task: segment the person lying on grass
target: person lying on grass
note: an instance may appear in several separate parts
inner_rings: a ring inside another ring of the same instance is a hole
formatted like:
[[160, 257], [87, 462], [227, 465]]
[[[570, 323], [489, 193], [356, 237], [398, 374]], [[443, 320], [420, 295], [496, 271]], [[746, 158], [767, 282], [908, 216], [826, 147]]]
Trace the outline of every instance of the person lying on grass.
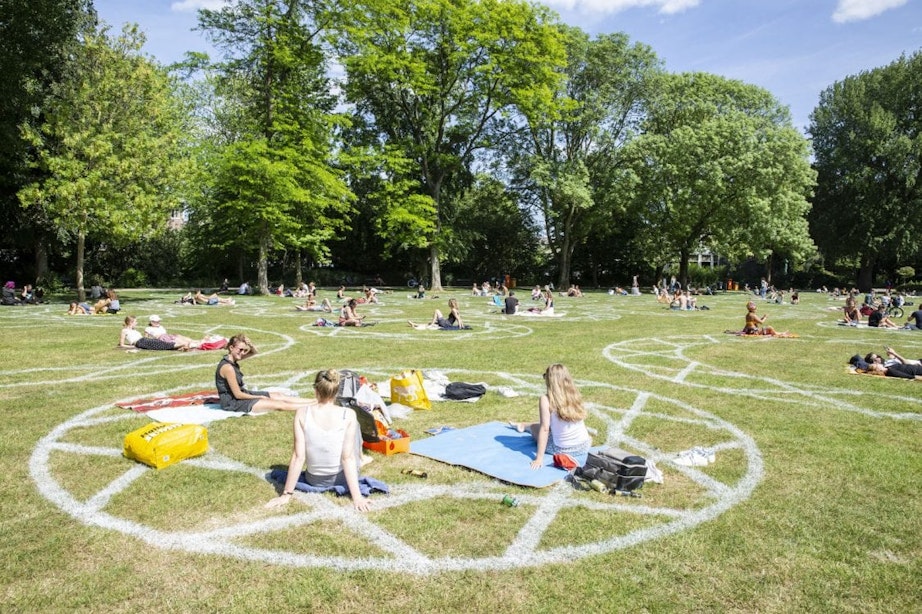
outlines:
[[867, 373], [889, 377], [894, 377], [906, 379], [911, 379], [922, 380], [922, 364], [909, 364], [897, 363], [889, 366], [879, 363], [873, 363], [868, 366]]
[[884, 358], [880, 355], [874, 352], [867, 353], [864, 360], [869, 364], [873, 364], [877, 363], [885, 366], [889, 366], [895, 364], [922, 364], [922, 359], [912, 360], [914, 359], [907, 359], [898, 354], [892, 347], [886, 346], [885, 351], [888, 358]]
[[582, 402], [580, 394], [567, 368], [560, 363], [549, 365], [543, 376], [547, 387], [546, 393], [539, 398], [539, 423], [509, 423], [520, 432], [528, 431], [537, 442], [536, 457], [531, 463], [531, 468], [535, 470], [543, 466], [544, 453], [578, 455], [587, 453], [592, 443], [585, 421], [587, 414]]
[[333, 312], [331, 301], [327, 298], [322, 299], [321, 303], [318, 305], [314, 296], [309, 294], [308, 294], [304, 304], [295, 306], [296, 310], [303, 311], [310, 311]]
[[136, 330], [137, 317], [129, 315], [124, 320], [124, 325], [121, 331], [118, 346], [119, 348], [132, 349], [159, 350], [167, 351], [174, 350], [186, 350], [190, 349], [190, 342], [187, 338], [182, 341], [164, 341], [157, 339], [144, 336], [140, 331]]
[[314, 385], [316, 401], [307, 406], [299, 408], [295, 415], [293, 429], [293, 449], [286, 480], [281, 495], [269, 501], [265, 507], [270, 508], [286, 505], [290, 501], [303, 468], [306, 481], [311, 486], [321, 487], [346, 486], [351, 496], [354, 509], [363, 512], [369, 510], [369, 502], [362, 495], [359, 488], [359, 467], [362, 456], [360, 451], [361, 441], [357, 418], [352, 409], [334, 403], [339, 390], [341, 377], [338, 371], [330, 369], [316, 373]]
[[215, 381], [222, 410], [258, 414], [274, 410], [285, 411], [295, 411], [307, 405], [310, 400], [292, 397], [273, 391], [251, 391], [246, 388], [238, 362], [257, 353], [257, 349], [245, 334], [234, 335], [228, 342], [227, 353], [219, 363], [215, 373]]

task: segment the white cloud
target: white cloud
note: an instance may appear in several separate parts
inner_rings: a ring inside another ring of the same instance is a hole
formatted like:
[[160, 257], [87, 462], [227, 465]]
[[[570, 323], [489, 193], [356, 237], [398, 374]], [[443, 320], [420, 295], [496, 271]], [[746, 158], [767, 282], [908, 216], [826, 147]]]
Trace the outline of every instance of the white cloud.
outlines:
[[858, 21], [868, 19], [890, 9], [896, 8], [906, 4], [907, 0], [839, 0], [837, 7], [832, 16], [833, 21], [839, 23], [843, 23], [851, 21]]
[[221, 8], [226, 4], [225, 0], [182, 0], [177, 2], [173, 2], [170, 7], [172, 11], [179, 12], [192, 12], [202, 8], [214, 10], [217, 10]]
[[674, 14], [699, 5], [701, 0], [544, 0], [544, 4], [556, 10], [574, 11], [586, 14], [590, 13], [597, 14], [614, 14], [631, 8], [658, 7], [658, 12], [665, 14]]

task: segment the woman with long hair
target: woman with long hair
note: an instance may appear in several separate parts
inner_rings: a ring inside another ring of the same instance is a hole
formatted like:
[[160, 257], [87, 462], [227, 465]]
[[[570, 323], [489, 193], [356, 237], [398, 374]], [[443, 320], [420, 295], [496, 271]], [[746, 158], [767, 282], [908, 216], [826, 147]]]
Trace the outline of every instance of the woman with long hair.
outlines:
[[417, 324], [411, 321], [408, 322], [410, 326], [416, 329], [428, 329], [458, 330], [466, 328], [464, 324], [461, 316], [457, 299], [453, 298], [448, 300], [449, 313], [446, 318], [439, 309], [435, 310], [432, 320], [426, 324]]
[[537, 469], [544, 465], [544, 453], [555, 454], [560, 453], [574, 455], [586, 454], [591, 446], [591, 438], [585, 424], [587, 413], [583, 405], [580, 392], [576, 387], [571, 375], [564, 365], [556, 363], [549, 366], [543, 375], [546, 386], [546, 393], [539, 399], [539, 423], [509, 423], [520, 432], [529, 431], [537, 443], [536, 457], [531, 463], [531, 469]]

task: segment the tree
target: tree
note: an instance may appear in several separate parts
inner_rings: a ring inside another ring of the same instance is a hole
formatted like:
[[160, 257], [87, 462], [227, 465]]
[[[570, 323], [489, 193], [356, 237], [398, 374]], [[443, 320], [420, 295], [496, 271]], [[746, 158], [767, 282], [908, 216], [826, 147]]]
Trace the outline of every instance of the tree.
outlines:
[[624, 33], [600, 36], [592, 40], [579, 29], [561, 28], [566, 38], [567, 60], [564, 79], [555, 94], [552, 107], [535, 107], [522, 115], [524, 126], [510, 142], [507, 151], [515, 182], [543, 224], [546, 241], [556, 261], [559, 287], [570, 284], [572, 255], [592, 230], [604, 226], [613, 227], [624, 208], [633, 185], [632, 176], [620, 154], [635, 131], [641, 117], [649, 80], [660, 68], [651, 48], [640, 44], [631, 45]]
[[455, 207], [456, 216], [448, 222], [452, 229], [452, 235], [448, 245], [449, 263], [459, 276], [471, 276], [478, 281], [504, 275], [515, 277], [522, 275], [532, 275], [544, 256], [540, 249], [538, 229], [530, 212], [520, 206], [517, 195], [498, 180], [486, 175], [478, 175], [471, 188], [465, 191], [461, 202]]
[[17, 232], [4, 234], [0, 249], [25, 249], [31, 247], [35, 256], [35, 276], [40, 277], [47, 273], [48, 246], [58, 243], [49, 239], [55, 236], [54, 228], [39, 208], [22, 209], [17, 194], [23, 187], [40, 179], [40, 169], [30, 167], [32, 152], [29, 142], [23, 138], [22, 127], [27, 124], [34, 130], [43, 120], [42, 105], [52, 86], [66, 74], [73, 47], [78, 46], [78, 33], [96, 18], [89, 0], [5, 0], [0, 5], [0, 73], [4, 80], [4, 89], [0, 99], [0, 224], [8, 228], [16, 228]]
[[106, 27], [83, 32], [81, 45], [75, 49], [71, 68], [44, 103], [44, 124], [26, 127], [27, 139], [37, 150], [37, 164], [44, 177], [23, 188], [18, 195], [24, 207], [40, 207], [62, 235], [76, 240], [76, 283], [80, 301], [85, 298], [83, 279], [85, 241], [89, 234], [111, 242], [126, 241], [165, 226], [168, 211], [179, 207], [184, 195], [183, 179], [187, 176], [189, 161], [184, 158], [183, 119], [165, 72], [141, 54], [144, 37], [132, 26], [127, 26], [119, 37], [109, 38]]
[[634, 170], [641, 181], [635, 202], [636, 213], [644, 223], [647, 248], [679, 259], [679, 280], [687, 285], [689, 256], [697, 249], [708, 247], [719, 253], [738, 258], [751, 254], [764, 259], [779, 249], [802, 259], [813, 251], [806, 220], [810, 206], [808, 200], [815, 176], [809, 165], [807, 141], [792, 127], [789, 113], [765, 89], [712, 75], [695, 73], [662, 76], [649, 105], [643, 134], [629, 145]]
[[564, 58], [559, 36], [546, 9], [517, 0], [421, 0], [411, 3], [395, 3], [388, 0], [371, 0], [357, 3], [339, 50], [347, 75], [345, 91], [358, 119], [370, 128], [376, 150], [394, 155], [388, 179], [400, 182], [409, 179], [408, 190], [431, 201], [429, 206], [416, 205], [411, 212], [399, 206], [399, 198], [385, 201], [393, 206], [380, 211], [384, 229], [405, 228], [404, 235], [422, 237], [429, 252], [432, 289], [441, 289], [441, 261], [448, 204], [459, 200], [445, 197], [444, 191], [461, 174], [469, 174], [476, 155], [494, 143], [503, 128], [504, 115], [515, 106], [531, 109], [546, 106], [559, 78], [557, 71]]
[[818, 184], [810, 223], [820, 249], [830, 261], [849, 259], [858, 263], [857, 285], [864, 292], [872, 287], [875, 268], [883, 258], [897, 266], [918, 257], [922, 248], [922, 221], [917, 214], [922, 206], [922, 118], [918, 112], [922, 101], [922, 51], [908, 57], [902, 57], [889, 65], [849, 77], [826, 88], [812, 114], [809, 132], [813, 138]]
[[224, 53], [224, 61], [211, 67], [219, 74], [219, 98], [229, 130], [221, 134], [222, 144], [216, 148], [215, 182], [205, 197], [205, 215], [211, 224], [223, 227], [215, 234], [224, 237], [222, 247], [242, 240], [256, 243], [258, 251], [258, 285], [261, 292], [268, 293], [268, 261], [271, 251], [288, 247], [305, 251], [318, 260], [327, 256], [330, 241], [341, 228], [352, 197], [343, 180], [343, 173], [335, 166], [333, 153], [334, 103], [326, 73], [326, 59], [318, 41], [322, 22], [328, 17], [324, 1], [241, 0], [218, 10], [200, 10], [200, 25]]

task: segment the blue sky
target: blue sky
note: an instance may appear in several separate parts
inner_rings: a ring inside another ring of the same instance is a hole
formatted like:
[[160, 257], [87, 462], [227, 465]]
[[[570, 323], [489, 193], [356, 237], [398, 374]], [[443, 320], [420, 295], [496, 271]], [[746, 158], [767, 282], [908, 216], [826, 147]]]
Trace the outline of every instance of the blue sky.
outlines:
[[[651, 46], [670, 72], [704, 71], [762, 86], [790, 108], [795, 126], [804, 129], [823, 89], [846, 76], [890, 63], [904, 53], [911, 54], [922, 49], [922, 0], [543, 0], [544, 4], [559, 13], [564, 21], [593, 34], [623, 31], [633, 40]], [[186, 51], [209, 49], [201, 34], [190, 30], [196, 26], [196, 9], [204, 6], [218, 8], [224, 0], [95, 0], [101, 18], [117, 28], [127, 21], [138, 23], [149, 39], [145, 50], [165, 64], [181, 59]]]

